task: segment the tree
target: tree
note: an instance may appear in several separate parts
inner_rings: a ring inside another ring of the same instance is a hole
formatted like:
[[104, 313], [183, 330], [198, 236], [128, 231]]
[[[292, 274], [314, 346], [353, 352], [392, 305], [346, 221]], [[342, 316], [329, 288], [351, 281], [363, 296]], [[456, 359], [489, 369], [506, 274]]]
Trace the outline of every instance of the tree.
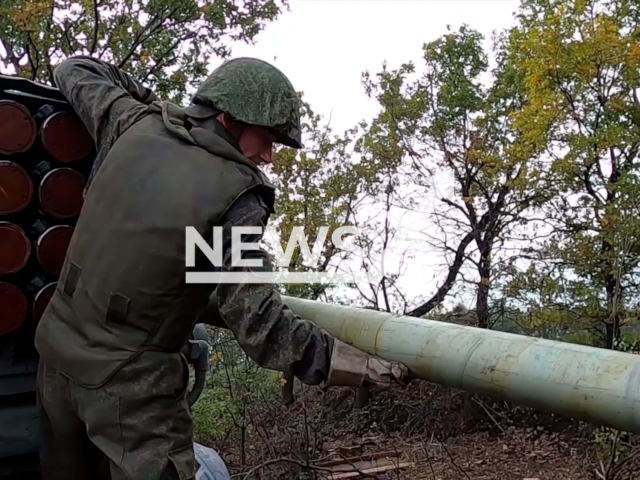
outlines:
[[[320, 115], [315, 114], [308, 103], [302, 102], [302, 128], [305, 147], [300, 150], [280, 147], [275, 154], [271, 179], [278, 192], [275, 208], [276, 212], [270, 222], [275, 228], [281, 249], [286, 252], [288, 242], [295, 242], [291, 234], [295, 228], [302, 227], [309, 250], [313, 253], [313, 247], [318, 239], [325, 241], [315, 264], [305, 264], [300, 247], [295, 247], [289, 265], [277, 270], [293, 272], [345, 272], [343, 264], [351, 255], [347, 252], [339, 249], [331, 240], [336, 229], [345, 226], [353, 226], [360, 210], [364, 205], [372, 186], [377, 180], [376, 175], [366, 169], [366, 165], [356, 162], [352, 157], [357, 127], [336, 135], [330, 126]], [[328, 294], [334, 286], [327, 283], [305, 284], [287, 284], [280, 285], [280, 290], [288, 295], [315, 300]], [[293, 402], [294, 377], [291, 372], [286, 372], [283, 393], [285, 403]], [[273, 251], [273, 247], [266, 238], [267, 248]]]
[[0, 70], [46, 83], [52, 83], [53, 67], [63, 59], [75, 55], [91, 55], [115, 64], [153, 88], [164, 98], [180, 102], [185, 96], [187, 83], [200, 81], [207, 73], [207, 65], [213, 56], [227, 57], [230, 49], [225, 40], [251, 41], [264, 26], [278, 16], [281, 6], [287, 6], [286, 0], [249, 0], [245, 2], [230, 0], [18, 0], [1, 3], [0, 11]]
[[531, 143], [545, 149], [552, 162], [554, 194], [545, 215], [551, 230], [549, 238], [532, 258], [532, 264], [525, 277], [514, 283], [514, 289], [523, 294], [534, 291], [534, 310], [543, 317], [545, 308], [553, 317], [584, 317], [603, 337], [603, 345], [612, 348], [620, 336], [621, 317], [630, 310], [638, 280], [640, 217], [638, 152], [640, 147], [640, 107], [637, 90], [640, 86], [640, 4], [627, 0], [525, 0], [519, 11], [519, 25], [511, 31], [508, 63], [519, 67], [524, 76], [528, 103], [514, 118], [518, 128]]
[[[374, 81], [367, 73], [364, 81], [368, 93], [380, 102], [382, 111], [372, 126], [368, 145], [371, 155], [394, 159], [393, 165], [405, 165], [407, 177], [416, 185], [428, 189], [435, 171], [453, 181], [453, 195], [441, 198], [441, 208], [435, 210], [434, 219], [443, 231], [436, 242], [445, 254], [454, 256], [446, 279], [431, 299], [410, 311], [412, 315], [423, 316], [440, 303], [451, 290], [465, 262], [471, 262], [476, 273], [476, 310], [479, 327], [488, 327], [488, 316], [490, 284], [496, 266], [497, 246], [511, 240], [508, 236], [514, 228], [525, 221], [522, 213], [542, 201], [543, 166], [539, 161], [535, 150], [515, 130], [509, 115], [523, 106], [521, 79], [517, 69], [500, 63], [492, 72], [482, 46], [483, 36], [463, 25], [457, 32], [448, 34], [424, 46], [425, 73], [412, 82], [415, 71], [414, 64], [406, 64], [396, 71], [383, 70]], [[498, 39], [494, 48], [498, 57], [504, 56], [504, 42]], [[481, 80], [489, 73], [494, 77], [488, 86]], [[453, 247], [447, 242], [450, 235], [456, 239]], [[476, 253], [467, 251], [473, 246]]]
[[[340, 271], [341, 263], [349, 258], [348, 252], [339, 250], [330, 239], [337, 228], [354, 225], [355, 217], [366, 199], [366, 193], [375, 178], [363, 170], [362, 166], [352, 160], [351, 155], [357, 128], [347, 130], [341, 135], [334, 134], [330, 124], [314, 113], [309, 104], [303, 102], [302, 125], [305, 147], [298, 151], [287, 148], [279, 148], [274, 158], [272, 181], [277, 190], [276, 214], [271, 222], [275, 227], [279, 238], [284, 242], [289, 241], [294, 228], [302, 226], [310, 251], [318, 238], [324, 239], [323, 248], [316, 264], [304, 264], [299, 245], [293, 252], [291, 261], [286, 270], [294, 272], [323, 272]], [[327, 284], [287, 284], [282, 287], [288, 294], [304, 298], [316, 299], [331, 287]], [[284, 250], [288, 247], [284, 244], [280, 247]]]
[[[391, 168], [374, 166], [368, 169], [369, 173], [375, 171], [378, 178], [368, 185], [367, 205], [354, 220], [358, 233], [354, 242], [358, 249], [358, 262], [353, 262], [352, 269], [366, 273], [369, 277], [366, 282], [354, 283], [349, 286], [357, 292], [360, 299], [352, 305], [369, 309], [406, 314], [409, 303], [398, 284], [398, 279], [402, 275], [408, 260], [414, 255], [405, 249], [400, 252], [394, 249], [399, 229], [393, 218], [392, 211], [402, 199], [401, 177]], [[361, 165], [366, 164], [369, 160], [365, 158]]]

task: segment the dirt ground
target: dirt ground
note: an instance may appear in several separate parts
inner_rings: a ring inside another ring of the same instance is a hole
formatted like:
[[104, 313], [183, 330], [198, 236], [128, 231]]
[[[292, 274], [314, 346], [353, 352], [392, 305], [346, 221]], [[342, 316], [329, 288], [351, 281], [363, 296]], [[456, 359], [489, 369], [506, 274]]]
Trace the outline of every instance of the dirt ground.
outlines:
[[[260, 405], [252, 409], [253, 426], [245, 432], [243, 449], [242, 436], [232, 435], [224, 441], [210, 444], [222, 454], [235, 479], [317, 479], [328, 478], [319, 464], [333, 454], [344, 458], [373, 453], [391, 452], [408, 465], [402, 469], [351, 478], [447, 480], [451, 479], [546, 480], [601, 480], [595, 469], [606, 470], [609, 465], [608, 458], [601, 453], [609, 447], [596, 441], [595, 427], [584, 423], [485, 398], [470, 395], [423, 382], [415, 382], [407, 387], [374, 391], [365, 409], [353, 409], [354, 393], [350, 388], [335, 388], [324, 391], [320, 388], [302, 387], [297, 393], [296, 402], [288, 407], [280, 405]], [[612, 463], [608, 480], [640, 479], [640, 464], [631, 461], [614, 476], [611, 472], [617, 463]], [[629, 451], [640, 442], [635, 436], [624, 436], [617, 443], [629, 446]]]

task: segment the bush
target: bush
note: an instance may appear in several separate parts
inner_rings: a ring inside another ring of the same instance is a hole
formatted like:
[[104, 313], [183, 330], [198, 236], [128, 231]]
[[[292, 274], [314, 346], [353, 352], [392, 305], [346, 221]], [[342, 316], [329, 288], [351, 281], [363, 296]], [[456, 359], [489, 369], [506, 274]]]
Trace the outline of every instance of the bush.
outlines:
[[220, 441], [235, 433], [243, 434], [252, 427], [253, 407], [262, 404], [274, 404], [280, 401], [281, 396], [282, 374], [278, 372], [262, 369], [242, 351], [230, 332], [222, 329], [211, 329], [210, 336], [212, 346], [211, 363], [211, 370], [208, 376], [206, 386], [193, 411], [196, 441]]

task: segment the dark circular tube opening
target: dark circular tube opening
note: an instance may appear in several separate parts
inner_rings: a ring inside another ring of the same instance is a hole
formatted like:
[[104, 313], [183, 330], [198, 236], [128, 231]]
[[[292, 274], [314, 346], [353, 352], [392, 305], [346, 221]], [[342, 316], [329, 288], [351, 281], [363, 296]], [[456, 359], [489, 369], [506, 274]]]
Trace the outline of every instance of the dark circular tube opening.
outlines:
[[59, 275], [62, 269], [71, 238], [74, 231], [72, 227], [60, 225], [62, 226], [54, 226], [46, 230], [38, 239], [36, 243], [36, 254], [38, 261], [45, 272], [52, 275]]
[[35, 322], [39, 322], [47, 306], [56, 290], [57, 282], [52, 282], [42, 288], [38, 292], [35, 296], [33, 304], [33, 317]]
[[6, 155], [24, 153], [32, 147], [37, 136], [37, 127], [35, 121], [27, 108], [23, 105], [14, 101], [8, 100], [0, 100], [0, 153]]
[[93, 144], [92, 139], [82, 122], [74, 112], [67, 111], [63, 112], [57, 112], [46, 119], [42, 126], [41, 133], [41, 142], [47, 152], [55, 159], [61, 162], [71, 162], [84, 159], [91, 151]]
[[24, 168], [17, 164], [9, 161], [0, 161], [0, 215], [10, 215], [22, 212], [32, 202], [34, 188], [33, 183], [28, 173]]
[[19, 272], [25, 267], [31, 254], [31, 242], [23, 229], [16, 225], [8, 222], [0, 222], [0, 275], [4, 275]]
[[59, 219], [66, 219], [76, 217], [80, 214], [83, 203], [83, 190], [85, 186], [85, 180], [82, 174], [75, 170], [70, 168], [58, 168], [47, 173], [41, 182], [39, 190], [39, 198], [42, 209], [47, 213], [52, 216]]

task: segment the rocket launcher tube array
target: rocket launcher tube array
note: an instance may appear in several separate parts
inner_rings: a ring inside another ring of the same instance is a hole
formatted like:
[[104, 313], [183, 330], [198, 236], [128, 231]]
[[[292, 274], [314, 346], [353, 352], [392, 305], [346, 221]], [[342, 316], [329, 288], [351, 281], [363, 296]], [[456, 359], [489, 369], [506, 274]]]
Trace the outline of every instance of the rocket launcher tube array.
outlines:
[[28, 343], [28, 337], [16, 332], [26, 323], [37, 323], [50, 299], [59, 276], [76, 220], [82, 208], [85, 179], [91, 168], [90, 153], [95, 153], [92, 138], [79, 118], [70, 108], [59, 91], [24, 79], [0, 75], [0, 337], [15, 333], [9, 340], [13, 346]]
[[572, 417], [634, 433], [640, 433], [640, 356], [627, 353], [495, 331], [481, 329], [442, 322], [283, 296], [283, 301], [295, 313], [328, 331], [331, 335], [362, 350], [385, 359], [404, 363], [415, 377], [468, 392], [511, 401], [561, 415]]

